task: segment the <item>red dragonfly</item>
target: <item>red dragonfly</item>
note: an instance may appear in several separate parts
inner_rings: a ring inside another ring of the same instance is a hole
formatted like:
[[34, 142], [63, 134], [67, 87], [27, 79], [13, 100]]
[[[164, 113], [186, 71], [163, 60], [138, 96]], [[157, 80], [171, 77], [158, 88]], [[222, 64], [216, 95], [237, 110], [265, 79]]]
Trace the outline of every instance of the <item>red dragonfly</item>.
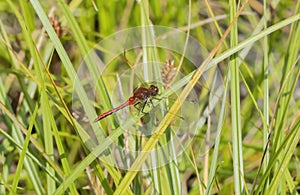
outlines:
[[[149, 99], [152, 103], [151, 98], [152, 98], [158, 95], [159, 91], [158, 87], [154, 85], [150, 85], [150, 87], [140, 87], [134, 90], [133, 95], [133, 96], [128, 99], [128, 100], [119, 106], [108, 111], [103, 113], [97, 117], [94, 121], [95, 122], [96, 122], [114, 113], [127, 106], [131, 105], [135, 105], [135, 106], [141, 103], [146, 103]], [[157, 99], [156, 97], [155, 99]]]

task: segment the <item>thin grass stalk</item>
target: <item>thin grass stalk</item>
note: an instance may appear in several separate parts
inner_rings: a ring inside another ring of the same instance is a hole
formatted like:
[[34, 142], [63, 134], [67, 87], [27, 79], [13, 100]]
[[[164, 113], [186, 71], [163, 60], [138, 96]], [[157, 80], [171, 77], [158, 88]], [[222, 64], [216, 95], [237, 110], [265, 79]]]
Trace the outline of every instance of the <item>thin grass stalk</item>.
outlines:
[[[45, 151], [49, 157], [50, 159], [54, 160], [54, 152], [53, 145], [54, 147], [53, 140], [53, 134], [51, 130], [50, 114], [52, 116], [53, 114], [51, 110], [50, 105], [45, 88], [43, 87], [41, 91], [41, 108], [43, 115], [42, 114], [43, 124], [45, 147]], [[46, 175], [47, 189], [46, 187], [47, 194], [51, 194], [55, 191], [56, 185], [54, 180], [48, 174]], [[46, 165], [46, 166], [50, 171], [50, 172], [54, 174], [55, 172], [54, 170], [48, 162]]]
[[[243, 168], [243, 162], [242, 141], [242, 137], [240, 113], [240, 91], [239, 84], [240, 86], [239, 77], [239, 71], [238, 58], [237, 60], [238, 54], [236, 53], [230, 56], [230, 60], [229, 65], [230, 70], [231, 82], [231, 104], [232, 126], [232, 136], [233, 160], [234, 182], [234, 190], [236, 194], [243, 193], [244, 189], [243, 184], [243, 177], [244, 173]], [[237, 23], [235, 23], [231, 29], [230, 38], [230, 47], [235, 47], [238, 43], [238, 32]], [[236, 14], [236, 0], [230, 0], [230, 20], [233, 20]]]
[[213, 184], [214, 179], [215, 179], [218, 159], [220, 142], [221, 138], [222, 128], [224, 122], [226, 110], [225, 107], [226, 103], [227, 91], [229, 82], [229, 78], [227, 77], [225, 81], [225, 84], [223, 97], [221, 106], [219, 119], [217, 129], [217, 133], [214, 144], [214, 149], [212, 157], [210, 169], [207, 186], [206, 186], [207, 188], [205, 192], [206, 195], [210, 195], [212, 190]]
[[28, 134], [26, 136], [23, 147], [22, 151], [20, 155], [20, 159], [19, 159], [17, 168], [15, 173], [14, 178], [11, 189], [10, 194], [12, 195], [17, 193], [17, 188], [18, 182], [20, 178], [20, 174], [24, 163], [24, 159], [26, 155], [26, 151], [27, 152], [30, 139], [30, 138], [34, 123], [38, 109], [38, 104], [36, 104], [36, 107], [30, 121], [30, 124], [28, 130]]
[[[263, 70], [263, 78], [264, 92], [263, 96], [264, 102], [263, 111], [265, 122], [263, 126], [263, 147], [267, 150], [265, 154], [263, 165], [263, 173], [266, 172], [267, 167], [269, 162], [270, 155], [268, 143], [269, 133], [269, 77], [269, 53], [268, 36], [265, 36], [263, 40], [263, 51], [264, 55]], [[264, 29], [267, 29], [267, 24], [269, 16], [269, 9], [268, 9], [266, 0], [263, 1], [264, 9], [264, 17], [263, 15], [264, 23]], [[266, 183], [266, 188], [268, 188], [269, 182], [268, 180]]]

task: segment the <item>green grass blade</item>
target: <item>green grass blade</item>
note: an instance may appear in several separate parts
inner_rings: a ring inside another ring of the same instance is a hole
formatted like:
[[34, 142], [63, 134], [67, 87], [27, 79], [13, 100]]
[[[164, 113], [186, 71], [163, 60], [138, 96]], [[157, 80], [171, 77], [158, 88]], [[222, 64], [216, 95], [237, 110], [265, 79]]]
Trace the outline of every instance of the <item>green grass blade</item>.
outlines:
[[30, 125], [28, 129], [28, 132], [25, 139], [22, 151], [20, 155], [20, 157], [17, 168], [16, 170], [14, 179], [12, 185], [10, 194], [16, 194], [17, 192], [17, 188], [18, 182], [20, 178], [20, 174], [24, 163], [24, 161], [28, 147], [32, 130], [35, 120], [38, 109], [38, 105], [36, 105], [36, 107], [30, 121]]
[[205, 192], [206, 195], [212, 194], [211, 193], [213, 185], [213, 182], [215, 178], [217, 167], [218, 161], [219, 149], [221, 138], [222, 129], [225, 117], [225, 109], [226, 101], [227, 95], [226, 97], [228, 86], [229, 81], [228, 76], [225, 82], [225, 83], [225, 84], [221, 108], [220, 113], [220, 115], [217, 128], [217, 134], [216, 136], [213, 154], [210, 166], [210, 170], [208, 180], [207, 188]]

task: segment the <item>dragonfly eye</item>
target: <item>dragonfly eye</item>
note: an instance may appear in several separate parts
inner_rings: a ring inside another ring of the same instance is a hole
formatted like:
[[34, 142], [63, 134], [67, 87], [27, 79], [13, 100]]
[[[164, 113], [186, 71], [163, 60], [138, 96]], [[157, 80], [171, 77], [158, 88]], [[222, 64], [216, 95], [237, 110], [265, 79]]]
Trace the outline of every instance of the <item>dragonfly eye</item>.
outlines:
[[158, 94], [159, 90], [157, 86], [153, 85], [151, 85], [150, 88], [150, 92], [152, 96], [156, 96]]

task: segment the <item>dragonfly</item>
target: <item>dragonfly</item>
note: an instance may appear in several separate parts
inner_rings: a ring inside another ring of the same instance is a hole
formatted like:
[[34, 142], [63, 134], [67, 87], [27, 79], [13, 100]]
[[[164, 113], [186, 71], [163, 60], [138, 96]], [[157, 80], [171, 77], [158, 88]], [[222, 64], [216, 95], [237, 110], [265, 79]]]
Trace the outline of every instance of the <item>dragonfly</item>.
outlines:
[[126, 107], [130, 105], [134, 105], [135, 107], [140, 104], [143, 103], [142, 113], [147, 102], [149, 101], [153, 104], [151, 99], [153, 98], [156, 99], [160, 99], [155, 97], [159, 94], [159, 88], [155, 85], [152, 84], [148, 87], [139, 87], [134, 90], [133, 94], [128, 100], [117, 107], [114, 108], [108, 111], [103, 113], [96, 118], [95, 118], [94, 122], [97, 122], [106, 117]]

